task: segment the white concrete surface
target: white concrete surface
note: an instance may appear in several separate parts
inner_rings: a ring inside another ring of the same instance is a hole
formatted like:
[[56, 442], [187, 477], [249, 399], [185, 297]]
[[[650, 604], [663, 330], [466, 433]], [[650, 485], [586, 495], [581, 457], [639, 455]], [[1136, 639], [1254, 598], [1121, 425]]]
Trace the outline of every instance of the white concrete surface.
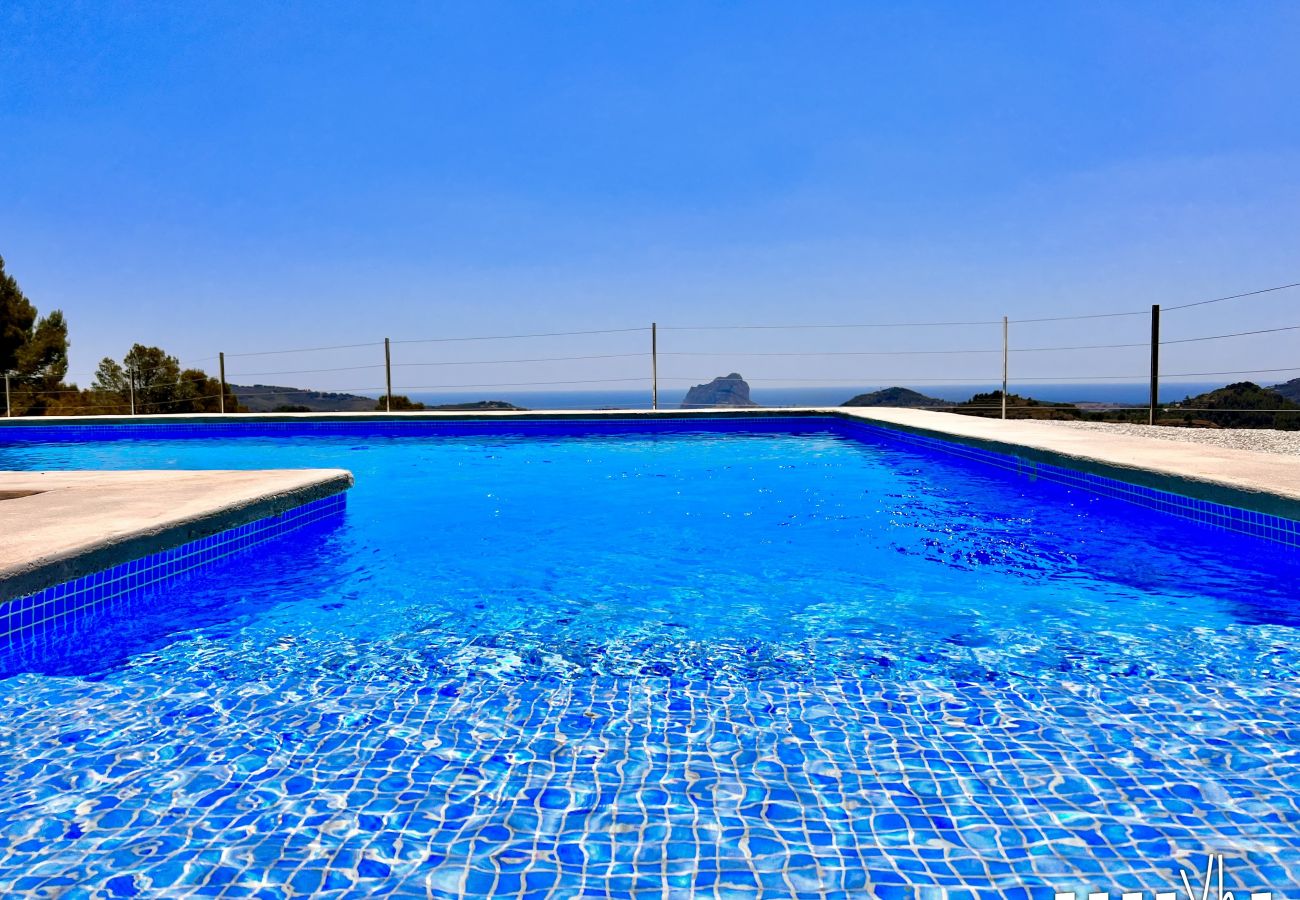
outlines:
[[1300, 456], [1300, 431], [1258, 428], [1207, 428], [1152, 426], [1142, 424], [1060, 420], [1047, 422], [1052, 426], [1092, 431], [1103, 434], [1120, 435], [1207, 445], [1256, 452]]
[[1068, 463], [1094, 463], [1126, 473], [1139, 483], [1152, 483], [1142, 475], [1162, 476], [1176, 482], [1219, 487], [1246, 495], [1269, 495], [1300, 503], [1300, 456], [1257, 452], [1236, 447], [1165, 439], [1165, 428], [1148, 429], [1152, 436], [1060, 427], [1054, 422], [1027, 420], [1002, 420], [915, 409], [872, 408], [843, 410], [854, 416], [870, 421], [927, 431], [939, 436], [954, 437], [987, 445], [1000, 445], [1010, 453], [1023, 448], [1057, 456]]

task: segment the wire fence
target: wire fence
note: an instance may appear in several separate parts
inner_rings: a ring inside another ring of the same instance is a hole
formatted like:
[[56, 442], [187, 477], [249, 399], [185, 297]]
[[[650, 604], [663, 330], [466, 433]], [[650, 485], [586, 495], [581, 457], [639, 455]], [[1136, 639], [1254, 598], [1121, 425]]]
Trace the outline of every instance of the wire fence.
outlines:
[[[1079, 403], [1047, 402], [1021, 406], [1014, 391], [1032, 394], [1034, 387], [1071, 385], [1148, 383], [1145, 400], [1085, 403], [1083, 408], [1145, 413], [1152, 424], [1163, 414], [1250, 412], [1293, 417], [1300, 409], [1226, 409], [1162, 403], [1161, 388], [1189, 379], [1285, 381], [1300, 374], [1294, 338], [1300, 324], [1239, 323], [1236, 331], [1206, 333], [1196, 325], [1201, 307], [1295, 291], [1299, 282], [1169, 306], [1060, 316], [979, 319], [718, 324], [652, 323], [609, 328], [388, 339], [312, 346], [230, 352], [145, 367], [123, 367], [122, 382], [83, 389], [74, 385], [104, 377], [102, 372], [64, 376], [69, 384], [47, 385], [5, 375], [5, 412], [14, 416], [14, 393], [46, 398], [45, 412], [75, 415], [183, 411], [237, 413], [242, 406], [263, 410], [313, 405], [399, 411], [421, 401], [463, 405], [510, 397], [509, 405], [551, 409], [715, 406], [675, 399], [720, 374], [704, 367], [760, 368], [745, 379], [759, 397], [834, 386], [860, 392], [893, 386], [961, 386], [984, 396], [958, 403], [950, 394], [931, 408], [997, 412], [1002, 417], [1080, 409]], [[1241, 342], [1247, 342], [1252, 368], [1232, 368], [1231, 360], [1241, 360]], [[763, 402], [763, 406], [830, 405], [826, 403]], [[278, 387], [283, 381], [315, 387]]]

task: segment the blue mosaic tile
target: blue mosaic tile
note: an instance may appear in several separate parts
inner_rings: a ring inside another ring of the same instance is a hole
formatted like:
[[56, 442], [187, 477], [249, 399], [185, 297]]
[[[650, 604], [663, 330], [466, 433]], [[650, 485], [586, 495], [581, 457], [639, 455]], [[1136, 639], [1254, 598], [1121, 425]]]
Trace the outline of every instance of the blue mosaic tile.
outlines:
[[279, 420], [229, 418], [199, 421], [119, 422], [47, 425], [16, 425], [0, 422], [0, 444], [34, 442], [47, 443], [149, 439], [166, 440], [239, 437], [334, 436], [405, 437], [427, 435], [492, 435], [515, 434], [558, 436], [619, 433], [675, 433], [701, 431], [789, 434], [804, 431], [824, 431], [830, 416], [782, 412], [769, 414], [708, 416], [660, 414], [656, 416], [546, 417], [363, 419], [336, 419], [322, 418]]
[[[1145, 686], [1130, 690], [1082, 695], [1063, 686], [1009, 690], [989, 686], [845, 682], [793, 685], [603, 679], [582, 683], [461, 682], [455, 698], [439, 693], [437, 684], [322, 676], [308, 681], [268, 670], [253, 690], [216, 683], [223, 712], [175, 732], [149, 724], [213, 699], [209, 692], [177, 691], [175, 678], [67, 681], [65, 702], [74, 709], [92, 706], [117, 728], [85, 728], [84, 748], [101, 775], [69, 786], [59, 739], [73, 723], [52, 718], [47, 705], [0, 697], [16, 757], [37, 765], [0, 773], [0, 795], [16, 810], [0, 842], [0, 889], [21, 896], [67, 896], [78, 885], [94, 896], [290, 896], [618, 896], [1050, 898], [1064, 893], [1177, 890], [1182, 869], [1203, 867], [1207, 846], [1228, 849], [1226, 888], [1239, 892], [1270, 887], [1282, 898], [1300, 875], [1294, 832], [1294, 768], [1274, 745], [1243, 742], [1232, 759], [1201, 759], [1185, 751], [1210, 702], [1244, 735], [1297, 722], [1297, 698], [1283, 684], [1227, 694], [1192, 684]], [[1237, 802], [1255, 805], [1257, 826], [1239, 839], [1203, 816], [1184, 826], [1163, 808], [1129, 809], [1130, 748], [1155, 744], [1165, 763], [1149, 783], [1216, 783]], [[994, 766], [988, 759], [1004, 728], [951, 726], [975, 710], [1022, 726], [1014, 758]], [[785, 793], [797, 798], [794, 815], [776, 820], [753, 810], [754, 802]], [[805, 731], [800, 758], [782, 759], [790, 724]], [[594, 733], [577, 723], [594, 710], [603, 722]], [[159, 816], [144, 801], [163, 796], [170, 806]], [[538, 802], [550, 790], [562, 797], [554, 810]], [[395, 804], [391, 784], [401, 781], [407, 796]], [[296, 735], [295, 744], [276, 746], [276, 736]], [[687, 732], [691, 740], [676, 747], [669, 737]], [[908, 757], [918, 746], [927, 750], [922, 763]]]
[[52, 641], [66, 639], [105, 615], [127, 612], [133, 604], [155, 598], [169, 583], [186, 574], [246, 551], [308, 525], [342, 515], [346, 505], [346, 492], [308, 502], [278, 515], [271, 516], [50, 587], [0, 604], [0, 654], [12, 655], [40, 649]]

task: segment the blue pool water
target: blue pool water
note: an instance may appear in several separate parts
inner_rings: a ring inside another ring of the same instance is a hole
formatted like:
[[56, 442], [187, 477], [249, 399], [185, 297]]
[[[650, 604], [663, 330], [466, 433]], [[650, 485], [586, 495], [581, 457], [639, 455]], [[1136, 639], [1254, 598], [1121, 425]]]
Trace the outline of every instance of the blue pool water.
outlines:
[[369, 896], [929, 896], [932, 889], [991, 896], [1051, 897], [1056, 890], [1174, 890], [1207, 853], [1223, 854], [1229, 888], [1284, 890], [1300, 882], [1300, 552], [901, 443], [792, 420], [793, 433], [322, 435], [0, 444], [0, 469], [348, 467], [357, 477], [345, 515], [188, 577], [134, 617], [102, 622], [57, 653], [9, 661], [0, 698], [0, 892], [73, 896]]

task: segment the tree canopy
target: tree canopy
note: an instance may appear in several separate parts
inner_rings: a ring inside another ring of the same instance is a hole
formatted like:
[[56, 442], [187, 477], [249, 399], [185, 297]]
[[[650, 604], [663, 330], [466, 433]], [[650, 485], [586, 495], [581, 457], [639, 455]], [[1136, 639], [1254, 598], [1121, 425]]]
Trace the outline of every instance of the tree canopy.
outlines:
[[[119, 414], [134, 411], [138, 413], [174, 413], [219, 412], [222, 408], [222, 388], [219, 380], [198, 369], [182, 369], [177, 359], [159, 348], [135, 344], [120, 363], [108, 357], [100, 362], [91, 388], [84, 390], [65, 382], [68, 366], [68, 326], [61, 311], [55, 310], [42, 317], [7, 270], [0, 257], [0, 375], [9, 374], [10, 413], [16, 416], [74, 414]], [[241, 410], [227, 385], [224, 408], [228, 413]]]
[[[120, 362], [107, 357], [100, 361], [91, 390], [100, 407], [118, 406], [124, 413], [133, 410], [138, 414], [219, 412], [222, 408], [220, 381], [197, 369], [182, 369], [177, 358], [156, 347], [146, 346], [136, 343]], [[237, 399], [227, 385], [225, 392], [225, 410], [237, 410]]]
[[68, 329], [61, 311], [55, 310], [45, 316], [38, 316], [37, 309], [25, 295], [14, 278], [5, 271], [4, 259], [0, 256], [0, 374], [9, 373], [11, 387], [10, 398], [14, 415], [43, 414], [52, 405], [57, 404], [68, 366]]

